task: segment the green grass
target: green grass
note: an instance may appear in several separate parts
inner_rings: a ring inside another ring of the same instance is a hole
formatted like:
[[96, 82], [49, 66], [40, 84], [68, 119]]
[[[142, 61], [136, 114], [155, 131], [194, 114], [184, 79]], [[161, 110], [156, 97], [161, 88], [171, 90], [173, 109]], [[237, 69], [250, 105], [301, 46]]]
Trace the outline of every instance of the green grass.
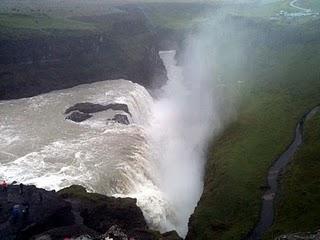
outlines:
[[290, 1], [291, 0], [281, 0], [263, 5], [259, 4], [243, 5], [244, 6], [240, 5], [237, 7], [231, 6], [229, 7], [229, 11], [234, 14], [239, 15], [254, 17], [264, 17], [269, 18], [269, 17], [277, 15], [281, 10], [289, 12], [295, 12], [296, 10], [289, 5]]
[[[270, 17], [279, 17], [280, 11], [284, 11], [290, 13], [300, 12], [299, 10], [290, 6], [290, 2], [293, 0], [278, 0], [278, 1], [266, 4], [261, 4], [239, 5], [232, 5], [226, 8], [226, 11], [232, 14], [237, 15], [249, 17], [253, 17], [260, 18], [270, 19]], [[295, 5], [299, 6], [312, 9], [314, 11], [320, 11], [320, 2], [317, 0], [301, 0]], [[306, 16], [304, 17], [297, 17], [292, 19], [284, 17], [280, 17], [278, 21], [280, 23], [293, 23], [298, 22], [298, 23], [312, 20], [320, 17], [310, 16]]]
[[296, 4], [297, 6], [316, 11], [320, 11], [320, 1], [316, 0], [299, 0]]
[[96, 30], [93, 24], [62, 18], [55, 18], [45, 15], [37, 15], [15, 14], [0, 14], [0, 31], [1, 39], [21, 39], [39, 36], [57, 35], [61, 34], [65, 36], [78, 34], [82, 34], [89, 33]]
[[94, 27], [87, 23], [65, 19], [54, 18], [44, 15], [35, 15], [13, 14], [0, 14], [0, 27], [5, 28], [16, 28], [21, 29], [40, 30], [53, 29], [82, 30], [86, 30], [91, 29]]
[[299, 232], [308, 232], [318, 230], [320, 226], [319, 218], [320, 214], [320, 171], [319, 173], [320, 165], [320, 113], [318, 113], [310, 119], [306, 121], [305, 126], [304, 141], [303, 145], [296, 154], [291, 165], [285, 174], [282, 183], [282, 191], [280, 199], [277, 203], [275, 223], [266, 238], [267, 240], [283, 234]]
[[320, 103], [320, 82], [319, 78], [320, 44], [307, 43], [298, 41], [294, 44], [288, 44], [277, 46], [273, 44], [251, 48], [252, 54], [247, 63], [242, 65], [235, 71], [237, 63], [231, 64], [222, 63], [225, 77], [244, 82], [241, 93], [242, 97], [240, 103], [237, 120], [226, 129], [218, 138], [214, 139], [208, 155], [208, 160], [206, 169], [204, 193], [194, 214], [193, 229], [196, 233], [194, 239], [200, 240], [211, 239], [241, 239], [253, 228], [258, 219], [261, 205], [261, 186], [266, 185], [266, 174], [273, 161], [282, 153], [291, 142], [296, 124], [303, 114], [313, 106]]
[[[113, 25], [130, 18], [132, 16], [121, 9], [122, 4], [106, 3], [102, 4], [101, 9], [107, 8], [102, 12], [98, 11], [99, 6], [88, 3], [88, 13], [84, 10], [80, 13], [83, 6], [79, 9], [76, 3], [69, 4], [65, 2], [66, 7], [74, 6], [75, 11], [68, 14], [64, 14], [63, 10], [54, 5], [47, 4], [48, 6], [41, 4], [42, 8], [38, 11], [32, 10], [34, 8], [41, 8], [34, 2], [30, 9], [26, 8], [16, 7], [6, 10], [0, 5], [0, 30], [1, 38], [16, 39], [26, 38], [35, 35], [56, 35], [60, 33], [70, 35], [81, 32], [84, 33], [101, 32], [110, 33], [112, 36]], [[137, 3], [135, 11], [141, 11], [146, 17], [146, 23], [150, 24], [150, 28], [159, 29], [165, 29], [178, 30], [189, 29], [203, 19], [202, 14], [208, 10], [208, 5], [190, 2], [190, 3], [173, 2], [167, 3], [159, 3], [152, 1], [136, 1]], [[97, 12], [94, 11], [96, 8]]]

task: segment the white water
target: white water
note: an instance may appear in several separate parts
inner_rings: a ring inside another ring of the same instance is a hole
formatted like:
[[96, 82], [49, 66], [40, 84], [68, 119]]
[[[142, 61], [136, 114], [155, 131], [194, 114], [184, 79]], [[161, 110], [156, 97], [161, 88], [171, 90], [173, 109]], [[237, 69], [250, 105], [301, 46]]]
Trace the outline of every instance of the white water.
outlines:
[[[138, 203], [151, 226], [165, 230], [166, 218], [170, 213], [170, 209], [161, 192], [155, 184], [156, 174], [154, 170], [152, 149], [150, 149], [149, 137], [147, 131], [149, 129], [152, 112], [153, 100], [147, 91], [141, 86], [125, 80], [116, 80], [95, 83], [53, 92], [30, 98], [0, 102], [0, 179], [21, 182], [28, 184], [35, 184], [39, 187], [50, 189], [59, 189], [74, 184], [80, 184], [92, 191], [109, 195], [134, 197], [138, 199]], [[133, 117], [128, 116], [131, 123], [129, 126], [113, 123], [107, 124], [107, 120], [114, 115], [115, 111], [107, 111], [94, 114], [94, 117], [79, 124], [65, 120], [64, 111], [69, 107], [80, 102], [88, 102], [104, 104], [115, 103], [126, 103]]]
[[[48, 189], [60, 189], [75, 183], [85, 186], [88, 190], [104, 194], [122, 197], [126, 196], [136, 198], [150, 226], [161, 231], [176, 229], [181, 236], [186, 236], [188, 220], [193, 211], [202, 192], [202, 182], [205, 159], [204, 153], [208, 139], [213, 130], [219, 129], [221, 123], [212, 117], [213, 111], [217, 110], [214, 105], [211, 91], [212, 87], [208, 82], [208, 77], [198, 46], [197, 42], [191, 42], [187, 56], [193, 56], [192, 61], [185, 61], [184, 65], [187, 76], [183, 75], [182, 68], [175, 64], [175, 51], [159, 52], [167, 70], [169, 80], [162, 90], [162, 96], [154, 102], [148, 92], [141, 86], [125, 80], [104, 81], [53, 92], [30, 98], [0, 102], [0, 179], [25, 183]], [[65, 120], [64, 111], [69, 107], [82, 102], [87, 102], [104, 104], [123, 103], [127, 104], [133, 117], [128, 115], [130, 126], [107, 122], [117, 112], [111, 110], [97, 113], [91, 118], [79, 124]]]

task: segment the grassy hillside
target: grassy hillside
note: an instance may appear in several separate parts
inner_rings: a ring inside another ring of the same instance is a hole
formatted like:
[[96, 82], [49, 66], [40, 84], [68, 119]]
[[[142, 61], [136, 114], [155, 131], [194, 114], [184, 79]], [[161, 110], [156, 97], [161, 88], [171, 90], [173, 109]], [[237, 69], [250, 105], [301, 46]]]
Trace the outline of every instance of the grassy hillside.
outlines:
[[282, 193], [277, 205], [276, 217], [275, 222], [270, 232], [266, 237], [266, 240], [282, 234], [318, 230], [320, 227], [319, 219], [320, 209], [320, 190], [319, 186], [320, 182], [320, 114], [319, 112], [310, 119], [306, 121], [305, 126], [304, 143], [295, 156], [293, 161], [287, 172], [285, 174], [282, 183]]
[[[263, 189], [266, 183], [266, 174], [273, 161], [282, 153], [291, 142], [296, 124], [303, 114], [316, 104], [320, 103], [320, 82], [319, 78], [320, 46], [319, 42], [309, 41], [316, 36], [319, 36], [320, 32], [312, 32], [313, 37], [308, 40], [308, 33], [302, 38], [291, 38], [288, 34], [284, 34], [279, 42], [275, 39], [267, 39], [267, 35], [277, 36], [274, 32], [277, 27], [270, 27], [270, 31], [264, 33], [263, 27], [259, 28], [261, 21], [253, 31], [253, 36], [260, 36], [265, 42], [260, 44], [251, 39], [255, 44], [249, 41], [251, 56], [235, 63], [220, 63], [223, 70], [222, 77], [241, 83], [241, 89], [237, 120], [226, 129], [218, 138], [214, 139], [208, 155], [206, 171], [204, 192], [199, 204], [192, 218], [191, 224], [190, 239], [240, 239], [245, 236], [258, 220]], [[311, 26], [301, 25], [289, 32], [303, 32]]]
[[316, 11], [320, 11], [320, 2], [316, 0], [299, 0], [296, 4], [297, 6], [309, 9], [314, 9]]

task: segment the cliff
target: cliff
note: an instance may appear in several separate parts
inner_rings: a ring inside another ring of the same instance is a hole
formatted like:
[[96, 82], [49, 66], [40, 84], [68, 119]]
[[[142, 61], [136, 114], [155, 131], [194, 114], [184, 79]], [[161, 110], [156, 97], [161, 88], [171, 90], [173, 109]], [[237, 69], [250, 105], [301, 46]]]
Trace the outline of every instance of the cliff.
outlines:
[[46, 29], [41, 28], [30, 31], [34, 34], [24, 34], [24, 29], [10, 29], [0, 37], [0, 100], [33, 96], [50, 91], [72, 87], [81, 84], [110, 79], [125, 78], [138, 83], [148, 88], [155, 87], [162, 85], [166, 78], [165, 69], [158, 55], [159, 48], [156, 39], [156, 34], [150, 30], [146, 18], [141, 13], [128, 11], [104, 16], [80, 17], [75, 20], [90, 25], [92, 29], [56, 29], [52, 28]]
[[64, 189], [58, 192], [52, 191], [48, 191], [31, 186], [23, 186], [21, 191], [20, 185], [9, 185], [7, 191], [0, 191], [0, 239], [5, 240], [43, 239], [57, 240], [69, 238], [69, 239], [84, 236], [88, 239], [103, 239], [110, 237], [117, 239], [126, 239], [131, 238], [149, 240], [181, 240], [175, 231], [162, 234], [156, 231], [149, 230], [146, 223], [141, 210], [136, 204], [136, 199], [128, 198], [115, 198], [93, 193], [87, 193], [83, 187], [75, 185]]

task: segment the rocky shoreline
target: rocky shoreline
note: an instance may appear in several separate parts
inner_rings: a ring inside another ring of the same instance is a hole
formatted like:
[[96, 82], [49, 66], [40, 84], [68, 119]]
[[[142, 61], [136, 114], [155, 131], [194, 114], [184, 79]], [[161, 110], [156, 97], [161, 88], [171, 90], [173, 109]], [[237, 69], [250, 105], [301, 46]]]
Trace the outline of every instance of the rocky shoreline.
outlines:
[[74, 185], [59, 191], [47, 191], [33, 186], [13, 185], [8, 186], [6, 191], [1, 190], [0, 195], [0, 239], [5, 240], [22, 240], [26, 239], [41, 240], [80, 239], [114, 239], [125, 240], [129, 239], [154, 240], [160, 239], [165, 240], [177, 240], [181, 239], [175, 231], [162, 234], [160, 232], [149, 230], [141, 210], [136, 203], [136, 199], [128, 198], [116, 198], [94, 193], [88, 193], [82, 186]]

